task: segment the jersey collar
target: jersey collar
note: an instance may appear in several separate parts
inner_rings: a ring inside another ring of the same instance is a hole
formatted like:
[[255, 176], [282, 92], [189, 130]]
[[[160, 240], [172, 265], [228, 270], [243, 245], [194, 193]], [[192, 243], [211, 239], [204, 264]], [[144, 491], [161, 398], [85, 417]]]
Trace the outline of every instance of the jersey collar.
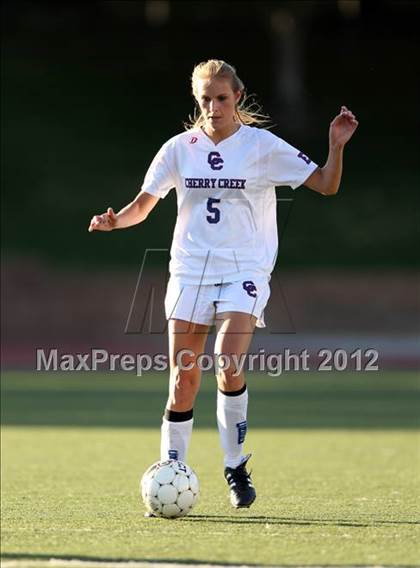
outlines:
[[202, 128], [197, 128], [197, 132], [199, 132], [201, 136], [201, 138], [207, 141], [209, 145], [210, 145], [215, 148], [218, 148], [226, 143], [230, 142], [238, 137], [244, 130], [244, 125], [240, 124], [239, 128], [232, 134], [226, 138], [222, 140], [216, 144], [212, 141], [210, 137], [206, 134]]

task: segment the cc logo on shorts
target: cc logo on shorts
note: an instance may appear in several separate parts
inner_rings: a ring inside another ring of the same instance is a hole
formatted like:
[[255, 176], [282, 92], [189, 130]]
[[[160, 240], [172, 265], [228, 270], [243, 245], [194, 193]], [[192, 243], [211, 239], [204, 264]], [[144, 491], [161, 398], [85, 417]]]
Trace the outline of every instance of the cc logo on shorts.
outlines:
[[242, 284], [243, 288], [247, 293], [250, 296], [255, 298], [256, 296], [257, 298], [257, 289], [255, 285], [252, 281], [244, 281]]

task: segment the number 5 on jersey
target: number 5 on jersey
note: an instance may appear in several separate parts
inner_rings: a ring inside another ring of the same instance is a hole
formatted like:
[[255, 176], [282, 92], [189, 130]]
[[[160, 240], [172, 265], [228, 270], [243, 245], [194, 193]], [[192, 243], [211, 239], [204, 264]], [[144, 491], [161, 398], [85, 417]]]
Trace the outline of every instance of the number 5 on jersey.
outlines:
[[207, 211], [211, 214], [206, 216], [207, 221], [212, 224], [218, 223], [220, 220], [220, 210], [214, 205], [220, 203], [221, 201], [220, 199], [212, 198], [208, 198], [207, 203]]

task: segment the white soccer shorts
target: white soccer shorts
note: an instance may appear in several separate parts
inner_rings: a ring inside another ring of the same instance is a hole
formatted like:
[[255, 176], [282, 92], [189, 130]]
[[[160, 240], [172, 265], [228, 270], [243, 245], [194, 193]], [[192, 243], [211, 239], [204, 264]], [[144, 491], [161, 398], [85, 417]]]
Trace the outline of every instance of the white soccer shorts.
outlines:
[[264, 311], [270, 295], [269, 278], [257, 278], [226, 283], [203, 285], [191, 285], [181, 284], [176, 278], [169, 278], [165, 300], [165, 313], [167, 319], [179, 319], [203, 325], [214, 325], [217, 314], [228, 311], [234, 311], [246, 313], [253, 315], [257, 318], [256, 326], [261, 328], [265, 327], [264, 316]]

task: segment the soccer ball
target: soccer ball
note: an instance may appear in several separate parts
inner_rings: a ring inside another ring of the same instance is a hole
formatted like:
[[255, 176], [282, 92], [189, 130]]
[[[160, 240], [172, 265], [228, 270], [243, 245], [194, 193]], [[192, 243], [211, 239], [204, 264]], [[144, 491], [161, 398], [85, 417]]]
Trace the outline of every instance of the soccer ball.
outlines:
[[157, 462], [151, 465], [143, 475], [140, 484], [140, 488], [143, 501], [148, 511], [159, 517], [174, 518], [185, 516], [190, 512], [198, 500], [199, 492], [199, 484], [197, 476], [193, 470], [186, 464], [178, 460], [170, 459], [170, 460]]

